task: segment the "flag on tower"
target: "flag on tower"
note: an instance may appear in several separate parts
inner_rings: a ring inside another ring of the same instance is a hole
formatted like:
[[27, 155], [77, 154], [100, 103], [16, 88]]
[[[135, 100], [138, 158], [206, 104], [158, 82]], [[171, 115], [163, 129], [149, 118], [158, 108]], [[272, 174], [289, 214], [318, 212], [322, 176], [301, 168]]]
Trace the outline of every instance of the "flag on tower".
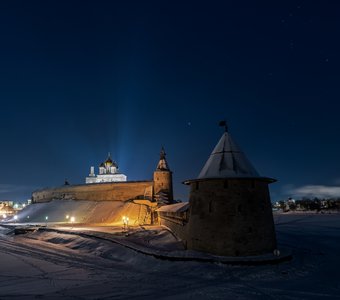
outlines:
[[220, 127], [225, 127], [225, 132], [228, 132], [227, 122], [224, 120], [222, 121], [220, 121], [219, 124]]

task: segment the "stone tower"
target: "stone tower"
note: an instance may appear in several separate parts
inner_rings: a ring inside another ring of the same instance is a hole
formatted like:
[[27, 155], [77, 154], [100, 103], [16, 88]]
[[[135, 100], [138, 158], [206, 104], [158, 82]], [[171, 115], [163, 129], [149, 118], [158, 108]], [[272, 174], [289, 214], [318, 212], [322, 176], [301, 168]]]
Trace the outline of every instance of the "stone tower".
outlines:
[[156, 171], [155, 169], [153, 177], [154, 187], [154, 196], [156, 200], [160, 203], [167, 204], [172, 204], [173, 202], [173, 196], [172, 177], [172, 173], [169, 168], [168, 164], [166, 160], [166, 154], [163, 147], [162, 148], [160, 154], [160, 159], [157, 166]]
[[190, 207], [189, 218], [186, 230], [187, 236], [187, 248], [226, 256], [248, 256], [272, 253], [276, 248], [276, 238], [268, 185], [276, 180], [260, 176], [234, 141], [226, 129], [197, 178], [183, 182], [191, 187], [189, 201]]

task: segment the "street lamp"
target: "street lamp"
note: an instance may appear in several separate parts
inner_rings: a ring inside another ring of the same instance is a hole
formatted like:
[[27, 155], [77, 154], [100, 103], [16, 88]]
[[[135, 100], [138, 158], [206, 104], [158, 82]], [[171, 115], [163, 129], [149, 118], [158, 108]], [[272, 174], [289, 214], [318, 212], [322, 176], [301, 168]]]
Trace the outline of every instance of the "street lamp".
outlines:
[[46, 222], [46, 226], [47, 228], [48, 216], [45, 217]]
[[71, 223], [74, 223], [75, 221], [75, 217], [73, 215], [70, 219]]
[[129, 230], [128, 229], [129, 218], [125, 216], [123, 216], [122, 221], [123, 219], [124, 231], [125, 231]]
[[126, 217], [124, 216], [122, 217], [123, 223], [123, 229], [125, 232], [126, 222]]

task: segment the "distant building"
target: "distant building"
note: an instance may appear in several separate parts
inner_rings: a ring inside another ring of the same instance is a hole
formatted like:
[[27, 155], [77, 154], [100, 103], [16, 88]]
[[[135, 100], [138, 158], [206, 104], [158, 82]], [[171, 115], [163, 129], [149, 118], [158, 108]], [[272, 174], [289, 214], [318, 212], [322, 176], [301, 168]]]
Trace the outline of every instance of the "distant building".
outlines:
[[119, 172], [117, 163], [111, 159], [110, 153], [109, 152], [107, 160], [99, 165], [99, 174], [95, 176], [94, 170], [94, 166], [91, 166], [90, 171], [90, 173], [88, 177], [86, 177], [86, 184], [98, 183], [109, 182], [123, 182], [127, 181], [127, 176]]
[[8, 216], [14, 215], [15, 213], [15, 209], [13, 207], [13, 201], [0, 201], [0, 213], [2, 216], [2, 218], [6, 218]]
[[8, 200], [0, 200], [0, 206], [2, 204], [3, 205], [13, 207], [14, 203], [14, 201]]

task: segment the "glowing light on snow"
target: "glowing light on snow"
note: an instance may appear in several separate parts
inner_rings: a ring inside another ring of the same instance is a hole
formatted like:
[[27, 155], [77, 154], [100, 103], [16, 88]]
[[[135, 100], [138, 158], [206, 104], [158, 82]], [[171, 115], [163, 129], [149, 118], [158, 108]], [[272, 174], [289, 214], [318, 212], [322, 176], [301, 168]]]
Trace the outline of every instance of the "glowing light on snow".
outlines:
[[71, 223], [74, 223], [75, 221], [75, 217], [73, 215], [70, 219]]
[[129, 218], [127, 216], [123, 216], [122, 220], [123, 220], [124, 231], [125, 230], [129, 229], [128, 228]]

